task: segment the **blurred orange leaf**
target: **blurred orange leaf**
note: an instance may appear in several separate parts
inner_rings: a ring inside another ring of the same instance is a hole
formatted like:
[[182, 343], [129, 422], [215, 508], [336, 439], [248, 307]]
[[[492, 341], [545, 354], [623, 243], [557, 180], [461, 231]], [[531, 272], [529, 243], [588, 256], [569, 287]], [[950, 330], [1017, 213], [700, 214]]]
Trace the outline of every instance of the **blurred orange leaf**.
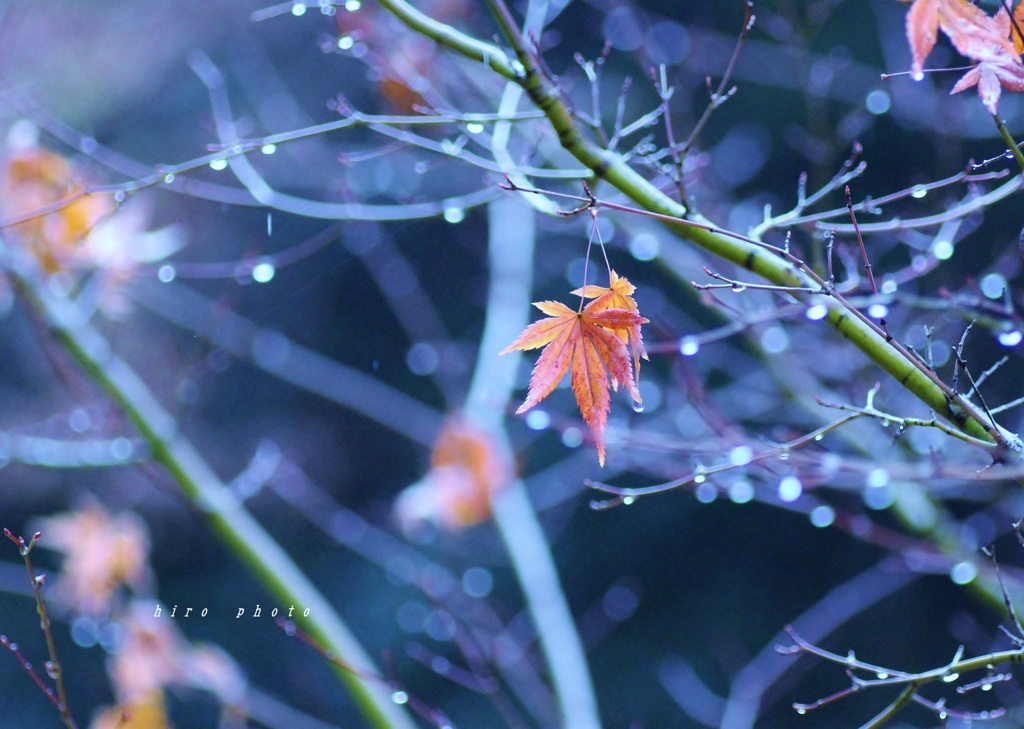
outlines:
[[171, 729], [165, 712], [163, 700], [163, 691], [155, 690], [132, 702], [113, 707], [103, 712], [95, 718], [91, 725], [91, 729]]
[[548, 396], [571, 369], [571, 386], [584, 420], [591, 429], [598, 452], [599, 462], [603, 466], [605, 458], [604, 432], [610, 407], [609, 384], [626, 386], [635, 402], [642, 403], [626, 344], [630, 340], [636, 359], [643, 352], [640, 325], [649, 321], [639, 315], [631, 295], [635, 289], [625, 278], [618, 277], [614, 274], [608, 289], [588, 286], [577, 290], [577, 295], [595, 298], [584, 309], [575, 311], [561, 303], [552, 301], [535, 302], [534, 306], [550, 316], [528, 326], [515, 341], [503, 350], [502, 355], [517, 350], [529, 350], [545, 347], [533, 370], [527, 398], [516, 412], [523, 413]]
[[75, 178], [74, 170], [64, 158], [43, 148], [33, 147], [19, 152], [5, 161], [0, 179], [0, 210], [5, 218], [20, 217], [51, 204], [78, 197], [54, 212], [30, 218], [14, 227], [24, 242], [49, 273], [68, 268], [78, 256], [78, 248], [99, 222], [113, 211], [114, 207], [109, 197], [87, 195], [83, 184]]
[[399, 499], [397, 510], [399, 518], [407, 523], [428, 519], [436, 520], [449, 529], [456, 529], [484, 521], [491, 516], [491, 499], [512, 480], [513, 474], [509, 461], [503, 457], [488, 433], [468, 423], [462, 417], [456, 416], [449, 419], [439, 433], [431, 454], [431, 471], [424, 480], [406, 490]]
[[110, 515], [100, 504], [92, 503], [84, 509], [44, 519], [39, 529], [45, 534], [44, 547], [65, 552], [65, 557], [57, 589], [63, 591], [77, 611], [90, 615], [102, 614], [108, 611], [116, 589], [122, 584], [136, 588], [142, 585], [148, 577], [149, 539], [144, 523], [132, 514]]

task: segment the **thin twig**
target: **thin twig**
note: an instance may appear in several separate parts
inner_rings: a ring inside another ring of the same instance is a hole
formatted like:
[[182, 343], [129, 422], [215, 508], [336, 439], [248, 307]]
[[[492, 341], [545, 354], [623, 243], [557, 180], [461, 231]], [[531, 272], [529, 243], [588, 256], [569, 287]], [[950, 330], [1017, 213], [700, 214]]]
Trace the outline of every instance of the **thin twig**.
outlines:
[[37, 532], [27, 542], [22, 536], [16, 536], [5, 527], [3, 534], [18, 547], [25, 564], [36, 603], [37, 612], [40, 618], [40, 627], [44, 634], [49, 658], [46, 667], [48, 676], [53, 679], [56, 689], [56, 697], [53, 692], [34, 671], [15, 646], [5, 641], [4, 645], [17, 656], [26, 670], [48, 698], [52, 701], [60, 713], [62, 721], [68, 729], [77, 729], [69, 707], [62, 666], [59, 660], [51, 623], [42, 593], [42, 588], [45, 581], [45, 575], [36, 576], [30, 555], [31, 551], [41, 537], [41, 533]]
[[741, 51], [749, 33], [756, 21], [753, 11], [754, 6], [752, 0], [746, 0], [743, 24], [729, 60], [716, 90], [711, 91], [709, 77], [707, 81], [710, 101], [681, 148], [681, 154], [684, 159], [686, 155], [693, 146], [717, 109], [736, 93], [736, 87], [727, 88]]

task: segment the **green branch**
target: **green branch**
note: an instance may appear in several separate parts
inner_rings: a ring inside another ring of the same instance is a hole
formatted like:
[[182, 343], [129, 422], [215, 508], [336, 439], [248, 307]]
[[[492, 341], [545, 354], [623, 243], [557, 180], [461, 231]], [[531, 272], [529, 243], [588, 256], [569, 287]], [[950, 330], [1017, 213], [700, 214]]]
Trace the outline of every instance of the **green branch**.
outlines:
[[1024, 155], [1019, 146], [1010, 133], [999, 115], [992, 115], [1001, 137], [1007, 145], [1019, 167], [1024, 173]]
[[115, 354], [109, 342], [89, 323], [72, 301], [53, 296], [42, 280], [32, 259], [0, 243], [0, 255], [20, 290], [44, 322], [49, 332], [86, 375], [114, 401], [147, 442], [152, 459], [162, 465], [215, 532], [281, 602], [311, 612], [297, 623], [334, 660], [335, 670], [371, 726], [377, 729], [415, 729], [412, 720], [391, 699], [391, 695], [374, 664], [329, 602], [323, 597], [275, 539], [271, 537], [219, 477], [187, 438], [180, 433], [175, 418], [164, 409], [148, 386], [126, 361]]
[[[620, 155], [605, 149], [582, 134], [570, 109], [557, 86], [547, 77], [527, 41], [523, 39], [503, 0], [485, 0], [504, 37], [516, 54], [519, 67], [511, 77], [506, 73], [514, 68], [506, 62], [496, 69], [494, 51], [482, 52], [482, 47], [493, 48], [450, 27], [426, 18], [402, 0], [379, 0], [380, 4], [415, 31], [424, 33], [445, 47], [468, 58], [487, 63], [498, 72], [520, 84], [537, 107], [545, 113], [563, 148], [593, 172], [594, 177], [604, 180], [645, 210], [663, 217], [659, 219], [668, 229], [720, 258], [731, 262], [781, 287], [820, 290], [821, 286], [791, 261], [774, 251], [753, 241], [732, 237], [712, 226], [695, 226], [685, 219], [688, 211], [628, 165]], [[1017, 459], [1021, 449], [1019, 440], [993, 423], [972, 403], [950, 391], [935, 374], [896, 343], [888, 340], [870, 321], [831, 296], [821, 295], [814, 299], [829, 306], [827, 321], [843, 336], [935, 412], [973, 438], [1000, 445], [998, 457]], [[804, 298], [809, 295], [794, 291], [793, 297]]]
[[377, 0], [379, 4], [413, 30], [443, 46], [456, 51], [466, 57], [487, 66], [508, 80], [517, 81], [522, 69], [517, 69], [501, 48], [481, 41], [464, 34], [459, 31], [424, 14], [404, 0]]

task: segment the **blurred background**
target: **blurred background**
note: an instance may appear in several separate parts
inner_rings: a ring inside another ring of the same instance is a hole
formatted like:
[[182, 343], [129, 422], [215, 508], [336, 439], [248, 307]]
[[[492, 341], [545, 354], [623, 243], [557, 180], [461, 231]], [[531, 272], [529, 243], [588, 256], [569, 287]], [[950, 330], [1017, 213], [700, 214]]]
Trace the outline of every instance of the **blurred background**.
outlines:
[[[500, 187], [502, 167], [492, 157], [497, 124], [457, 117], [498, 112], [504, 81], [407, 31], [373, 1], [316, 5], [140, 0], [52, 4], [4, 2], [0, 19], [0, 112], [8, 219], [31, 210], [15, 165], [57, 165], [40, 147], [68, 161], [67, 180], [97, 193], [97, 225], [79, 237], [51, 237], [48, 260], [35, 242], [48, 228], [5, 227], [5, 245], [33, 250], [50, 275], [49, 290], [80, 309], [134, 369], [209, 463], [345, 619], [388, 681], [457, 727], [557, 726], [547, 672], [507, 541], [488, 514], [486, 495], [439, 491], [437, 436], [465, 404], [479, 361], [490, 287], [489, 248], [507, 229], [533, 238], [529, 299], [574, 302], [593, 232], [590, 216], [543, 215]], [[634, 283], [651, 360], [642, 366], [643, 413], [614, 393], [604, 469], [565, 384], [526, 416], [515, 416], [535, 358], [523, 357], [503, 425], [585, 649], [604, 727], [860, 725], [895, 697], [896, 687], [861, 693], [798, 716], [791, 704], [814, 701], [850, 685], [839, 666], [776, 652], [788, 623], [824, 648], [894, 669], [919, 672], [947, 664], [960, 644], [971, 655], [1011, 647], [997, 626], [1009, 623], [981, 548], [994, 542], [1011, 592], [1017, 591], [1023, 555], [1010, 527], [1024, 512], [1014, 481], [991, 471], [986, 454], [928, 427], [897, 431], [866, 417], [764, 461], [750, 458], [840, 418], [812, 398], [859, 405], [878, 381], [877, 407], [900, 417], [929, 418], [928, 411], [839, 336], [778, 291], [696, 291], [690, 282], [713, 284], [701, 267], [748, 280], [642, 217], [602, 211], [596, 221], [611, 267]], [[45, 533], [32, 559], [51, 578], [46, 593], [73, 713], [83, 728], [124, 697], [122, 657], [138, 631], [167, 629], [199, 679], [167, 679], [162, 703], [173, 726], [359, 726], [362, 718], [324, 657], [253, 610], [284, 607], [206, 524], [113, 402], [68, 355], [9, 276], [0, 280], [0, 524], [16, 534]], [[742, 233], [795, 206], [800, 174], [812, 192], [829, 183], [859, 142], [867, 170], [850, 183], [856, 201], [924, 186], [1003, 153], [1004, 145], [974, 91], [948, 96], [958, 73], [880, 78], [910, 69], [902, 4], [889, 0], [763, 2], [730, 77], [736, 94], [712, 115], [681, 164], [687, 201], [718, 226]], [[744, 20], [743, 3], [603, 2], [547, 2], [549, 22], [537, 44], [573, 107], [603, 133], [652, 115], [618, 144], [639, 171], [677, 194], [657, 85], [663, 67], [674, 139], [687, 139], [730, 63]], [[951, 349], [974, 319], [963, 353], [976, 377], [1006, 356], [982, 388], [990, 407], [1020, 398], [1020, 204], [1011, 198], [941, 226], [891, 228], [865, 237], [876, 277], [894, 282], [887, 303], [893, 336], [926, 354], [947, 383], [952, 377]], [[579, 169], [534, 117], [515, 122], [507, 151], [538, 188], [579, 195]], [[38, 667], [46, 646], [16, 546], [0, 550], [0, 630]], [[0, 652], [0, 712], [5, 727], [59, 726], [59, 716], [10, 650]], [[1007, 181], [995, 178], [906, 195], [861, 223], [939, 214]], [[849, 223], [838, 188], [809, 212], [839, 210], [821, 226], [766, 227], [764, 239], [822, 266], [828, 225]], [[922, 693], [971, 713], [1006, 707], [1015, 726], [1023, 694], [1016, 679], [963, 695], [935, 686]], [[624, 487], [651, 486], [729, 462], [736, 467], [628, 505], [599, 509], [589, 478]], [[499, 32], [480, 3], [424, 0], [420, 10], [489, 42]], [[867, 302], [854, 237], [838, 236], [835, 273]], [[105, 564], [118, 587], [74, 582], [73, 560]], [[209, 616], [158, 624], [133, 610], [208, 607]], [[238, 140], [254, 140], [244, 168], [203, 159]], [[899, 716], [905, 726], [936, 726], [937, 713], [915, 705]], [[999, 105], [1012, 133], [1019, 133], [1021, 102], [1007, 93]], [[587, 282], [605, 284], [604, 256], [594, 247]], [[928, 66], [963, 65], [942, 40]], [[377, 115], [338, 129], [289, 134], [359, 115]], [[406, 115], [451, 117], [451, 123], [395, 124]], [[999, 422], [1019, 433], [1020, 410], [1007, 410]], [[1001, 159], [977, 172], [1014, 171]]]

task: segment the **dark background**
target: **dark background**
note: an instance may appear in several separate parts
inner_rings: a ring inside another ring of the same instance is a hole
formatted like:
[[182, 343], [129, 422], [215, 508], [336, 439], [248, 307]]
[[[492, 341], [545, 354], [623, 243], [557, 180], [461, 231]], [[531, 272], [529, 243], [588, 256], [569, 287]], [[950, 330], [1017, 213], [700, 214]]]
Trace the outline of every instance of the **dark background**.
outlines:
[[[776, 358], [757, 349], [763, 329], [706, 347], [697, 358], [654, 355], [643, 367], [662, 404], [635, 416], [619, 396], [613, 402], [613, 423], [629, 428], [639, 442], [610, 446], [610, 467], [603, 473], [587, 443], [574, 452], [562, 445], [557, 430], [531, 432], [520, 417], [509, 423], [527, 485], [547, 532], [568, 602], [578, 620], [606, 727], [696, 726], [672, 692], [713, 715], [738, 678], [783, 674], [765, 692], [757, 726], [857, 726], [895, 696], [894, 688], [855, 696], [798, 718], [792, 701], [811, 701], [848, 685], [840, 668], [810, 659], [775, 656], [781, 629], [809, 609], [836, 628], [821, 642], [839, 653], [904, 670], [925, 670], [948, 662], [961, 642], [971, 654], [1007, 646], [996, 630], [1006, 613], [947, 576], [956, 557], [931, 552], [911, 536], [905, 550], [881, 547], [880, 529], [905, 531], [896, 515], [864, 506], [862, 480], [845, 473], [813, 488], [812, 502], [832, 504], [840, 516], [836, 528], [814, 528], [803, 502], [783, 508], [773, 494], [787, 463], [754, 470], [752, 503], [733, 504], [724, 493], [702, 504], [688, 489], [597, 512], [585, 477], [643, 486], [686, 473], [716, 455], [642, 449], [645, 435], [690, 442], [710, 434], [690, 404], [686, 383], [700, 382], [715, 408], [740, 427], [753, 446], [817, 428], [835, 415], [799, 404], [773, 374], [794, 360], [851, 403], [883, 376], [842, 340], [798, 318], [786, 324], [791, 347]], [[409, 645], [459, 660], [451, 641], [434, 640], [425, 617], [437, 606], [404, 578], [395, 560], [404, 539], [391, 511], [395, 497], [429, 468], [429, 446], [277, 379], [171, 323], [147, 306], [158, 266], [143, 266], [128, 287], [134, 303], [125, 319], [103, 323], [103, 330], [174, 413], [219, 474], [228, 480], [245, 468], [262, 442], [283, 453], [282, 492], [266, 487], [247, 504], [348, 621], [373, 656], [385, 655], [412, 695], [443, 710], [459, 727], [503, 726], [490, 704], [409, 657]], [[340, 94], [364, 112], [396, 112], [365, 64], [344, 54], [323, 51], [340, 32], [337, 21], [312, 6], [302, 18], [288, 14], [252, 23], [259, 2], [6, 3], [0, 21], [0, 63], [9, 105], [0, 105], [0, 122], [7, 126], [26, 115], [44, 128], [42, 140], [106, 183], [126, 179], [49, 135], [60, 122], [150, 169], [201, 156], [216, 141], [208, 96], [187, 62], [189, 53], [201, 48], [225, 76], [236, 116], [252, 136], [294, 129], [336, 118], [327, 103]], [[232, 206], [162, 189], [143, 193], [155, 227], [175, 223], [187, 230], [187, 246], [175, 256], [184, 285], [294, 342], [372, 376], [440, 413], [456, 408], [465, 392], [483, 325], [487, 227], [483, 208], [454, 225], [437, 219], [389, 224], [318, 221], [262, 208]], [[738, 231], [758, 221], [767, 202], [779, 213], [794, 202], [797, 175], [808, 171], [811, 190], [834, 175], [856, 139], [863, 144], [869, 171], [854, 183], [854, 197], [877, 196], [958, 173], [970, 160], [997, 156], [1003, 147], [973, 91], [947, 98], [955, 74], [880, 81], [879, 73], [905, 71], [910, 63], [902, 28], [905, 5], [880, 1], [766, 3], [742, 53], [735, 98], [717, 112], [699, 142], [690, 190], [709, 219]], [[234, 619], [237, 608], [276, 603], [246, 570], [207, 530], [174, 483], [145, 463], [119, 469], [49, 470], [11, 462], [0, 472], [0, 522], [18, 534], [30, 530], [34, 519], [80, 505], [87, 496], [142, 515], [151, 531], [158, 597], [163, 605], [209, 607], [211, 616], [178, 625], [191, 640], [214, 641], [244, 667], [253, 686], [332, 725], [358, 726], [359, 718], [323, 661], [268, 620]], [[718, 83], [742, 20], [740, 3], [635, 3], [615, 6], [689, 50], [656, 48], [650, 34], [637, 47], [613, 48], [602, 73], [604, 112], [611, 114], [622, 77], [634, 77], [626, 119], [658, 104], [645, 69], [667, 58], [677, 135], [685, 136], [705, 106], [704, 76]], [[61, 356], [19, 299], [7, 303], [0, 321], [0, 430], [60, 435], [76, 406], [106, 412], [104, 397], [84, 379], [66, 379], [51, 358]], [[283, 146], [263, 165], [279, 190], [332, 201], [368, 189], [361, 200], [384, 203], [411, 173], [412, 150], [391, 165], [391, 182], [375, 190], [357, 184], [374, 173], [374, 163], [340, 164], [339, 157], [381, 145], [367, 132], [341, 133]], [[651, 343], [672, 341], [722, 321], [699, 307], [685, 283], [703, 278], [697, 260], [677, 276], [628, 253], [636, 231], [668, 236], [641, 219], [610, 216], [612, 267], [637, 284]], [[974, 230], [952, 259], [913, 284], [921, 296], [970, 291], [979, 276], [999, 270], [1013, 286], [1020, 284], [1015, 248], [1022, 217], [1013, 197], [969, 225]], [[410, 547], [457, 577], [483, 566], [495, 581], [487, 602], [505, 621], [524, 622], [522, 597], [491, 524], [418, 535]], [[943, 482], [941, 492], [953, 516], [966, 520], [954, 550], [985, 567], [974, 548], [1004, 534], [1000, 549], [1012, 580], [1023, 555], [1005, 532], [1024, 509], [1011, 487], [997, 484], [980, 496], [961, 483]], [[605, 22], [611, 2], [572, 2], [544, 36], [548, 63], [582, 108], [589, 104], [589, 90], [571, 54], [595, 58], [607, 38], [626, 30]], [[441, 359], [436, 378], [414, 374], [407, 363], [411, 338], [376, 281], [390, 254], [416, 272], [415, 293], [433, 306], [446, 338], [422, 332]], [[585, 220], [545, 219], [538, 222], [535, 299], [566, 298], [587, 240]], [[112, 701], [101, 648], [79, 648], [68, 638], [68, 619], [54, 606], [71, 703], [83, 727], [94, 708]], [[40, 663], [44, 645], [13, 544], [0, 561], [0, 630]], [[319, 514], [342, 520], [349, 511], [397, 539], [393, 549], [352, 550], [308, 521], [286, 496], [303, 483], [334, 501]], [[57, 726], [57, 717], [11, 655], [0, 654], [0, 714], [3, 726]], [[260, 284], [230, 275], [234, 264], [287, 249], [337, 224], [331, 243]], [[987, 329], [972, 336], [968, 350], [981, 369], [1008, 354], [1011, 361], [991, 379], [990, 402], [1004, 402], [1020, 395], [1020, 352], [999, 346]], [[844, 458], [859, 458], [858, 445], [882, 465], [929, 457], [862, 422], [853, 443], [831, 435], [824, 445]], [[957, 340], [968, 316], [954, 308], [898, 310], [892, 322], [902, 338], [929, 323], [947, 345]], [[440, 171], [427, 175], [416, 193], [433, 199], [474, 188], [491, 177], [451, 161], [429, 157]], [[178, 726], [216, 726], [215, 702], [195, 690], [171, 693], [171, 716]], [[875, 271], [897, 270], [907, 265], [909, 244], [897, 236], [874, 238]], [[455, 15], [458, 26], [490, 39], [497, 32], [481, 9], [457, 2], [430, 6]], [[973, 710], [1015, 705], [1021, 696], [1016, 681], [962, 703]], [[565, 391], [544, 404], [560, 426], [575, 426], [578, 415]], [[985, 457], [937, 437], [946, 459], [980, 469]], [[926, 415], [885, 381], [887, 405], [907, 414]], [[891, 96], [891, 109], [881, 116], [865, 110], [865, 98], [874, 89]], [[832, 590], [896, 555], [893, 567], [864, 576], [849, 597]], [[369, 238], [388, 244], [370, 268], [358, 254]], [[999, 109], [1018, 133], [1020, 102], [1007, 94]], [[910, 708], [901, 718], [910, 726], [935, 726], [934, 714]], [[220, 263], [223, 275], [188, 278], [187, 264]], [[942, 208], [945, 197], [894, 211], [911, 217]], [[929, 66], [960, 63], [942, 41]], [[189, 177], [236, 184], [228, 172], [197, 171]], [[815, 238], [799, 230], [793, 244], [809, 251]], [[57, 569], [53, 553], [36, 552], [43, 569]], [[1010, 411], [1002, 423], [1016, 431], [1021, 416]], [[864, 600], [847, 622], [834, 616]], [[808, 469], [820, 465], [824, 447], [809, 456]], [[916, 563], [906, 557], [920, 548], [930, 556]]]

